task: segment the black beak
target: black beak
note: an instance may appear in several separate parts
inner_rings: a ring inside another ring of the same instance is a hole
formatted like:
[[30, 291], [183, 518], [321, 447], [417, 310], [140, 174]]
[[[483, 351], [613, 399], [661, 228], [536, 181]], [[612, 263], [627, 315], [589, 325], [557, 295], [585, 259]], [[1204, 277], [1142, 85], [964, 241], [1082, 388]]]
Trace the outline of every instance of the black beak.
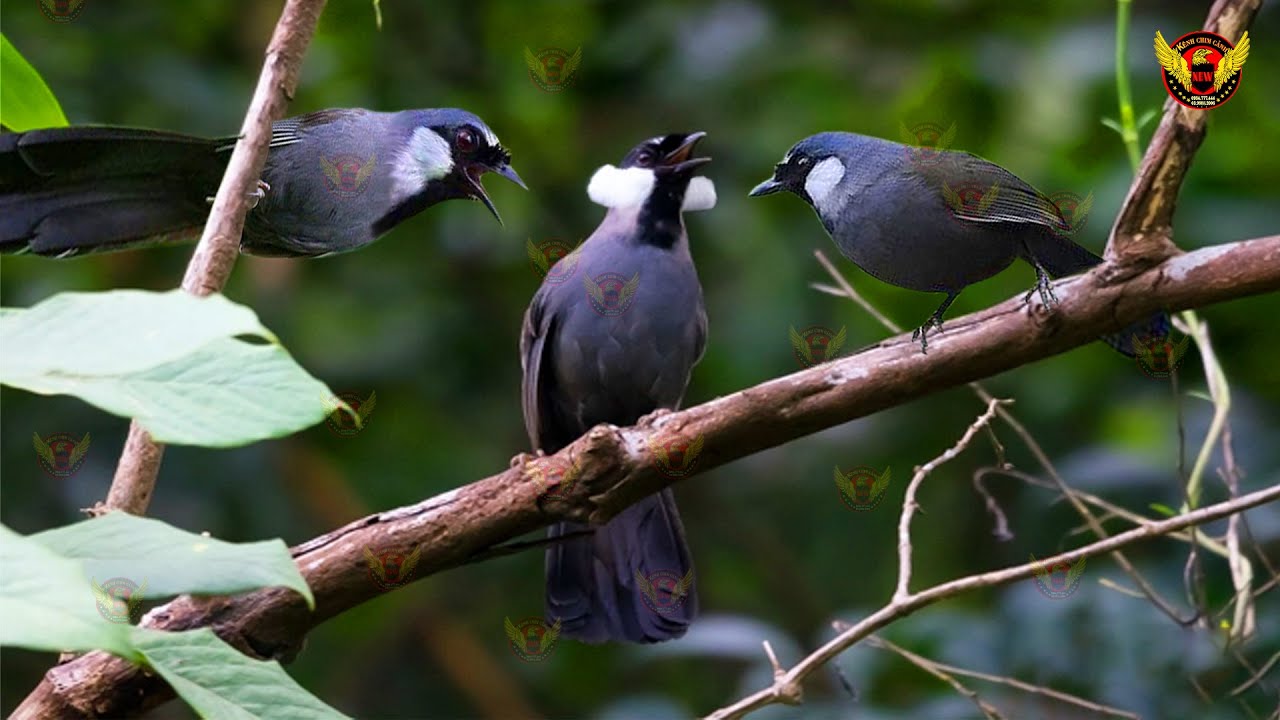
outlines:
[[477, 164], [470, 166], [464, 174], [473, 198], [483, 203], [500, 223], [504, 224], [495, 206], [484, 189], [480, 179], [485, 172], [492, 172], [505, 178], [527, 191], [527, 187], [518, 174], [506, 161], [493, 166], [485, 164]]
[[708, 134], [700, 131], [687, 134], [679, 146], [667, 154], [655, 169], [655, 173], [668, 175], [687, 172], [711, 162], [711, 158], [707, 157], [690, 158], [697, 143]]
[[782, 191], [787, 189], [784, 184], [772, 177], [767, 180], [757, 185], [749, 192], [749, 196], [754, 197], [758, 197]]

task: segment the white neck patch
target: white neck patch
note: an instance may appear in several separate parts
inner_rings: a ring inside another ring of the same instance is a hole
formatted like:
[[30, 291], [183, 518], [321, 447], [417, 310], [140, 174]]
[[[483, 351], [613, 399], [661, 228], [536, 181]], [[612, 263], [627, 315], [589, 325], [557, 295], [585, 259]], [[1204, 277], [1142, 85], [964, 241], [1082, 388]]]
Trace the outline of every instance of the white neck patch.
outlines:
[[829, 157], [816, 164], [806, 178], [804, 188], [816, 207], [825, 206], [832, 192], [845, 175], [846, 169], [841, 160], [835, 157]]
[[405, 149], [395, 157], [392, 173], [395, 192], [401, 197], [407, 197], [421, 192], [429, 182], [447, 176], [452, 170], [454, 165], [451, 150], [447, 142], [432, 129], [425, 127], [418, 127], [413, 132]]
[[[641, 206], [649, 197], [656, 182], [653, 170], [635, 167], [620, 169], [612, 165], [605, 165], [598, 169], [588, 184], [587, 193], [591, 201], [608, 208], [627, 208]], [[682, 211], [699, 211], [714, 208], [717, 198], [714, 183], [708, 178], [699, 176], [691, 179], [682, 204]]]

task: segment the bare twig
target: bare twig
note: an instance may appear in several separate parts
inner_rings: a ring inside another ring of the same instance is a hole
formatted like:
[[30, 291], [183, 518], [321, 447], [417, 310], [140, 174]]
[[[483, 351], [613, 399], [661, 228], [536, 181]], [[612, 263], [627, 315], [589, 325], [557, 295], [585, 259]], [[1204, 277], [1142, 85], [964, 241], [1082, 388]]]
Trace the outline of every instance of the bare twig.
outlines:
[[988, 720], [1003, 720], [1004, 716], [995, 708], [980, 698], [977, 693], [958, 681], [941, 665], [919, 655], [910, 652], [888, 641], [873, 635], [867, 638], [868, 642], [871, 646], [892, 651], [915, 666], [946, 683], [959, 694], [974, 703]]
[[[273, 121], [282, 117], [297, 85], [302, 58], [316, 28], [325, 0], [287, 0], [266, 52], [266, 58], [237, 143], [219, 188], [201, 238], [187, 267], [181, 288], [199, 297], [220, 291], [228, 280], [237, 257], [245, 217], [250, 207], [247, 196], [256, 186], [266, 159]], [[163, 454], [163, 446], [154, 442], [138, 422], [133, 420], [104, 506], [94, 512], [117, 509], [138, 515], [145, 515], [153, 494]]]
[[918, 506], [916, 499], [919, 487], [927, 476], [938, 467], [954, 458], [967, 447], [975, 435], [991, 421], [999, 404], [1012, 402], [1007, 400], [991, 399], [986, 409], [968, 429], [956, 444], [937, 457], [925, 464], [916, 468], [913, 477], [906, 490], [898, 530], [899, 573], [897, 587], [893, 597], [896, 602], [909, 596], [909, 587], [912, 571], [912, 545], [910, 537], [910, 526], [913, 515]]

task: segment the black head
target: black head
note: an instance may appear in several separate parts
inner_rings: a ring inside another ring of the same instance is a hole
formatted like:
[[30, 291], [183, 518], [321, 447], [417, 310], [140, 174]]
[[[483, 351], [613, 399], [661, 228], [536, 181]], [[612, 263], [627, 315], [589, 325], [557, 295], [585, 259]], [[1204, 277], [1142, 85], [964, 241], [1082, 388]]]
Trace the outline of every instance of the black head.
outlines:
[[697, 143], [707, 135], [704, 131], [690, 133], [675, 133], [649, 139], [636, 146], [624, 157], [620, 165], [621, 169], [638, 168], [653, 170], [656, 177], [660, 183], [664, 179], [675, 180], [691, 178], [693, 170], [711, 161], [709, 157], [691, 158], [693, 150]]
[[784, 191], [790, 191], [812, 205], [814, 201], [806, 187], [812, 171], [826, 160], [833, 157], [838, 159], [843, 145], [849, 142], [849, 135], [842, 133], [822, 133], [804, 139], [792, 147], [780, 162], [775, 165], [773, 176], [752, 189], [749, 194], [752, 198]]
[[439, 199], [467, 198], [481, 201], [501, 223], [501, 218], [481, 183], [481, 176], [488, 172], [499, 174], [522, 188], [528, 189], [510, 164], [511, 155], [500, 143], [491, 129], [476, 115], [460, 109], [423, 110], [418, 128], [429, 130], [433, 136], [425, 136], [416, 131], [411, 138], [410, 158], [421, 166], [421, 174], [431, 195]]

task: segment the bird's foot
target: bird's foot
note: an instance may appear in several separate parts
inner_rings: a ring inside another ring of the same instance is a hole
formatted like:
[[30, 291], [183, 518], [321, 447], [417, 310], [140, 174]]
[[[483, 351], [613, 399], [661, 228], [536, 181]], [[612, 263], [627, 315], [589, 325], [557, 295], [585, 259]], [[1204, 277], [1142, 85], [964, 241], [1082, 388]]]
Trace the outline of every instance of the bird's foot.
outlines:
[[[248, 202], [248, 209], [252, 209], [256, 208], [267, 192], [271, 190], [270, 185], [264, 181], [258, 179], [255, 189], [246, 194], [246, 198]], [[215, 196], [206, 196], [206, 202], [212, 205], [215, 200]]]
[[1029, 305], [1032, 293], [1038, 293], [1042, 303], [1046, 308], [1050, 308], [1059, 302], [1053, 290], [1052, 281], [1047, 273], [1041, 268], [1037, 266], [1037, 280], [1035, 285], [1028, 291], [1024, 297], [1024, 303]]
[[663, 416], [672, 414], [672, 410], [665, 408], [658, 408], [653, 411], [641, 417], [636, 424], [640, 426], [651, 426], [652, 424]]
[[913, 331], [912, 341], [919, 339], [921, 346], [921, 350], [922, 354], [927, 354], [927, 335], [931, 328], [940, 331], [942, 324], [942, 319], [935, 315], [927, 320], [924, 324]]
[[521, 467], [529, 461], [540, 459], [546, 456], [544, 451], [539, 449], [531, 453], [519, 453], [511, 458], [509, 466], [511, 468]]

